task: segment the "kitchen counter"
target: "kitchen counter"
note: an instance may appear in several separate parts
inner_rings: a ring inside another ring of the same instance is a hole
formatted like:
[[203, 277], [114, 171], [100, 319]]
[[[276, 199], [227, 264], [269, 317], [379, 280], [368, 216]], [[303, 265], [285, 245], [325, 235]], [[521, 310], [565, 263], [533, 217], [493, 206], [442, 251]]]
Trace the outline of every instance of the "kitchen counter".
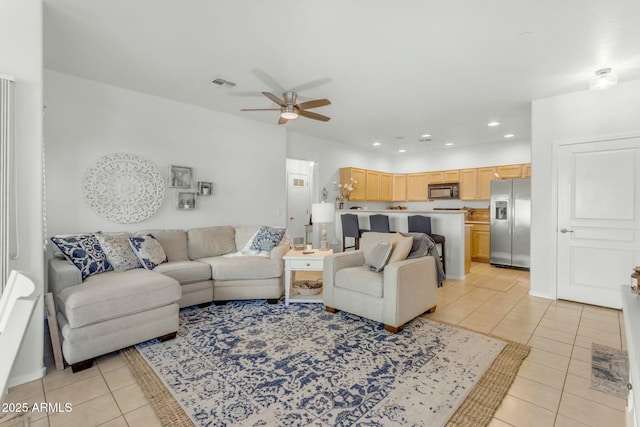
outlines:
[[338, 240], [342, 241], [342, 230], [340, 216], [345, 213], [358, 215], [360, 229], [370, 229], [369, 215], [382, 214], [389, 216], [390, 229], [394, 232], [408, 232], [407, 217], [411, 215], [423, 215], [431, 217], [432, 233], [444, 235], [446, 239], [446, 270], [448, 279], [463, 280], [465, 276], [465, 211], [436, 210], [399, 210], [349, 209], [349, 210], [336, 210], [335, 234]]

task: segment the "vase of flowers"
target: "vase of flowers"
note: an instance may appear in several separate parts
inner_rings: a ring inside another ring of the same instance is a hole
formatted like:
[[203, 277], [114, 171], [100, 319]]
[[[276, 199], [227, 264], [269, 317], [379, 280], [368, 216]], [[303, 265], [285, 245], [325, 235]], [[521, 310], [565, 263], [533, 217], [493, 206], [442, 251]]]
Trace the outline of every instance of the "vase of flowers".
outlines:
[[339, 184], [334, 182], [334, 185], [338, 193], [337, 199], [339, 203], [338, 209], [343, 209], [348, 208], [344, 205], [349, 201], [351, 193], [354, 191], [357, 181], [350, 177], [350, 181], [347, 183], [341, 183]]

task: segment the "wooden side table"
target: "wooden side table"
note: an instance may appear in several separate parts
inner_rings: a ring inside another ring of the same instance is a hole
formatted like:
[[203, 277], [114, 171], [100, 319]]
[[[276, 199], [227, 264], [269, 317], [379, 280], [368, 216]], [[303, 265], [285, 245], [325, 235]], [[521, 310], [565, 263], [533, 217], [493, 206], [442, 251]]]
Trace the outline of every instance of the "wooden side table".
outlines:
[[324, 250], [314, 249], [311, 254], [304, 254], [305, 251], [292, 249], [283, 257], [285, 264], [285, 306], [295, 302], [304, 303], [322, 303], [323, 299], [322, 292], [316, 295], [301, 295], [292, 289], [293, 280], [295, 280], [295, 271], [323, 271], [323, 265], [324, 257], [333, 253], [333, 249]]

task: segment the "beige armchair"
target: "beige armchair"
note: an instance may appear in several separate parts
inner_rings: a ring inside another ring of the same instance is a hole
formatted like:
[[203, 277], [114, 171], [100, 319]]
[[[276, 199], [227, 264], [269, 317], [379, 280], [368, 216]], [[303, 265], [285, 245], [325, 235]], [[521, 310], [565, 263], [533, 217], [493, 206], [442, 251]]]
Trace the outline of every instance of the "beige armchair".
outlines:
[[323, 300], [327, 311], [333, 312], [341, 310], [383, 323], [387, 332], [398, 333], [406, 322], [427, 311], [432, 312], [437, 308], [437, 279], [435, 259], [429, 256], [392, 262], [386, 265], [382, 272], [375, 272], [364, 266], [365, 260], [364, 253], [380, 242], [393, 242], [397, 234], [368, 232], [361, 235], [360, 250], [334, 254], [326, 257], [324, 263], [324, 271]]

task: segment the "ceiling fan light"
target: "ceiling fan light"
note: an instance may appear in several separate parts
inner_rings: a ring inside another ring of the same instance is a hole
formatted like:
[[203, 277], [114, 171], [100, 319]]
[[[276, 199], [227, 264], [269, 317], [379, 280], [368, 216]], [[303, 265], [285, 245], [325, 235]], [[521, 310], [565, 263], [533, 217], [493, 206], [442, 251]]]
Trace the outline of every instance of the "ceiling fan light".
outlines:
[[603, 68], [595, 71], [595, 76], [591, 78], [590, 83], [590, 90], [603, 90], [608, 89], [616, 85], [618, 81], [618, 75], [615, 73], [613, 73], [611, 68]]
[[298, 113], [295, 108], [295, 107], [291, 106], [287, 106], [283, 108], [281, 112], [280, 117], [287, 120], [292, 120], [298, 118]]

